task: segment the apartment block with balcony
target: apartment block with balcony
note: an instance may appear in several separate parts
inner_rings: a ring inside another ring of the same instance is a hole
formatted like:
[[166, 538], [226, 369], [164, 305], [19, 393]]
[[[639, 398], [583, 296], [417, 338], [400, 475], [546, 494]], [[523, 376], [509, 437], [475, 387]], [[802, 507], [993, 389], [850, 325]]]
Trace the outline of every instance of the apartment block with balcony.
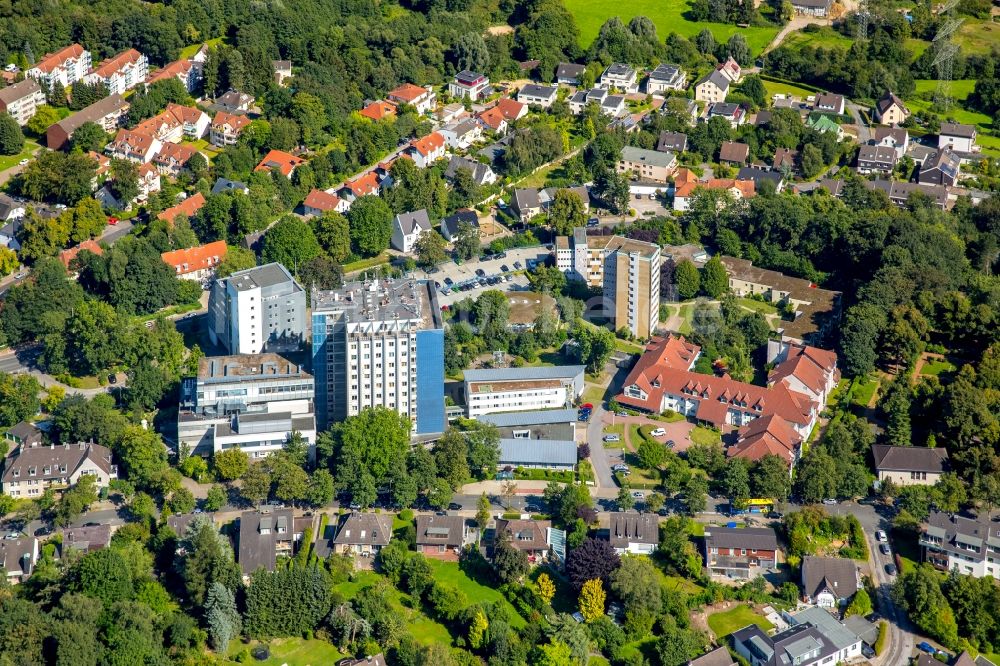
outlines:
[[0, 90], [0, 111], [6, 111], [19, 125], [24, 126], [35, 115], [37, 108], [46, 103], [46, 97], [37, 80], [31, 78], [27, 78], [22, 81], [15, 83]]
[[182, 380], [178, 416], [178, 442], [193, 455], [206, 456], [233, 448], [240, 448], [252, 458], [263, 458], [282, 448], [294, 433], [300, 434], [309, 447], [310, 459], [315, 457], [316, 424], [314, 404], [314, 379], [302, 366], [276, 353], [206, 357], [200, 358], [197, 375]]
[[312, 291], [312, 348], [313, 370], [316, 377], [316, 402], [320, 425], [324, 427], [358, 414], [366, 408], [385, 407], [409, 418], [416, 436], [442, 433], [446, 428], [444, 398], [444, 328], [433, 282], [401, 279], [352, 282], [335, 291]]
[[923, 525], [919, 538], [922, 559], [939, 569], [980, 578], [989, 576], [1000, 580], [1000, 515], [991, 516], [988, 512], [980, 515], [951, 514], [934, 510]]
[[305, 292], [284, 266], [276, 262], [234, 273], [225, 279], [215, 280], [209, 300], [209, 333], [212, 344], [222, 344], [230, 353], [253, 354], [268, 351], [297, 351], [305, 340], [306, 319], [306, 303]]

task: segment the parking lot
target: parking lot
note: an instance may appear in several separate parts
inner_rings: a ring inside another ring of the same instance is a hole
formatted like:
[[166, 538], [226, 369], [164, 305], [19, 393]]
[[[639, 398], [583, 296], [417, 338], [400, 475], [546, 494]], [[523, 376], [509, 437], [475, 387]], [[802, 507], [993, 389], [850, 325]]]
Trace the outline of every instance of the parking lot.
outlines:
[[[417, 276], [433, 280], [441, 285], [438, 295], [440, 306], [449, 305], [468, 297], [474, 298], [485, 289], [495, 289], [503, 291], [521, 291], [529, 289], [527, 277], [524, 273], [528, 265], [528, 260], [544, 261], [551, 255], [543, 246], [527, 248], [518, 248], [507, 251], [505, 258], [488, 258], [457, 264], [450, 262], [439, 266], [435, 272], [428, 274], [423, 271], [418, 271]], [[479, 285], [479, 280], [505, 275], [504, 266], [508, 268], [507, 273], [511, 275], [511, 280], [499, 282], [493, 285], [476, 286], [466, 290], [454, 289], [460, 285]], [[482, 276], [476, 273], [482, 270]], [[443, 293], [446, 288], [450, 293]]]

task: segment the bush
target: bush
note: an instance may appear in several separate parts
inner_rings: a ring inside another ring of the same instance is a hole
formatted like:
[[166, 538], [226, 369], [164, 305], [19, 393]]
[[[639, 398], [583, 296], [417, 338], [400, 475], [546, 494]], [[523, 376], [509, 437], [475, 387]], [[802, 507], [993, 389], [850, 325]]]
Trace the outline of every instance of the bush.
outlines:
[[879, 631], [877, 639], [873, 648], [876, 654], [877, 655], [881, 655], [885, 648], [888, 637], [888, 627], [886, 619], [879, 622]]

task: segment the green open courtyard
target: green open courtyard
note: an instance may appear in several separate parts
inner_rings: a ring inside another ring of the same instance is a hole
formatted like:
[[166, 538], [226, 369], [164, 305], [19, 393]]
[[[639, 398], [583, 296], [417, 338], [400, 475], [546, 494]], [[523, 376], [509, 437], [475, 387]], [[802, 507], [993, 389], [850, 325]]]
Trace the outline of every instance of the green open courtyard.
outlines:
[[765, 631], [770, 631], [774, 627], [768, 620], [754, 612], [748, 606], [740, 605], [730, 610], [711, 614], [707, 619], [707, 623], [717, 638], [721, 638], [751, 624], [755, 624]]

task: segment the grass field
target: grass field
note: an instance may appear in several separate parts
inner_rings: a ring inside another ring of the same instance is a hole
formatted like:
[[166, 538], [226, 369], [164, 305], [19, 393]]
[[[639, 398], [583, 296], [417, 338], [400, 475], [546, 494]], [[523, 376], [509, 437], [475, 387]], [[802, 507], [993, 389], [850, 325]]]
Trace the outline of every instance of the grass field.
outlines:
[[852, 45], [852, 40], [829, 27], [823, 27], [819, 30], [815, 31], [807, 31], [801, 30], [793, 32], [786, 37], [782, 44], [783, 46], [796, 47], [810, 46], [816, 48], [820, 47], [829, 49], [836, 47], [848, 48]]
[[712, 429], [700, 426], [696, 426], [690, 433], [690, 439], [693, 444], [701, 444], [706, 445], [721, 441], [721, 437], [720, 433]]
[[[951, 95], [957, 100], [964, 101], [973, 91], [975, 84], [975, 80], [967, 79], [951, 81]], [[938, 80], [915, 80], [915, 90], [918, 95], [930, 95], [932, 99], [937, 87]]]
[[805, 98], [815, 93], [811, 91], [789, 84], [774, 82], [765, 80], [763, 83], [769, 99], [773, 98], [775, 94], [782, 94]]
[[930, 47], [931, 43], [930, 41], [910, 38], [905, 41], [904, 47], [912, 53], [914, 58], [915, 59], [919, 57]]
[[[274, 639], [267, 644], [270, 654], [269, 658], [263, 661], [252, 661], [262, 666], [280, 666], [284, 664], [291, 666], [317, 666], [334, 663], [348, 656], [337, 651], [335, 647], [325, 641], [314, 639], [291, 638]], [[238, 663], [234, 657], [247, 649], [252, 649], [262, 643], [255, 641], [245, 644], [237, 640], [230, 644], [228, 659], [224, 663]]]
[[774, 315], [778, 312], [776, 307], [772, 304], [748, 298], [739, 298], [738, 303], [742, 308], [765, 315]]
[[23, 149], [18, 155], [0, 156], [0, 170], [5, 170], [14, 166], [18, 165], [21, 160], [31, 158], [33, 154], [39, 147], [37, 143], [26, 138]]
[[689, 335], [692, 331], [692, 321], [694, 308], [694, 304], [690, 303], [680, 306], [679, 317], [681, 318], [681, 322], [677, 331], [683, 335]]
[[189, 45], [180, 51], [180, 59], [188, 59], [194, 56], [201, 47], [203, 43], [208, 44], [210, 46], [216, 46], [222, 43], [224, 38], [220, 37], [211, 39]]
[[988, 53], [995, 47], [1000, 46], [1000, 24], [989, 21], [977, 21], [967, 20], [955, 33], [954, 40], [966, 54], [977, 53]]
[[670, 32], [676, 32], [690, 39], [707, 27], [719, 43], [724, 43], [736, 32], [743, 33], [753, 54], [759, 54], [770, 42], [778, 32], [778, 28], [740, 28], [734, 25], [691, 21], [682, 16], [689, 11], [689, 2], [685, 0], [663, 0], [657, 3], [630, 3], [626, 5], [618, 5], [601, 0], [566, 0], [566, 6], [573, 15], [579, 28], [579, 42], [582, 47], [589, 47], [605, 21], [617, 14], [625, 24], [637, 15], [644, 15], [651, 19], [656, 26], [658, 40], [662, 42]]
[[[946, 114], [939, 114], [950, 118], [959, 123], [977, 125], [985, 128], [991, 126], [993, 120], [988, 116], [981, 113], [967, 110], [956, 105], [951, 108]], [[914, 99], [907, 100], [907, 104], [911, 111], [916, 112], [930, 108], [934, 102], [929, 100]]]
[[709, 615], [707, 619], [708, 625], [718, 638], [727, 636], [735, 631], [751, 624], [755, 624], [765, 631], [773, 630], [773, 625], [767, 620], [754, 612], [746, 606], [740, 605], [728, 611], [720, 612]]
[[921, 368], [921, 376], [938, 376], [955, 372], [957, 366], [946, 360], [939, 360], [935, 359], [928, 362]]
[[854, 380], [857, 382], [852, 396], [852, 403], [863, 408], [867, 406], [879, 385], [878, 379], [872, 380], [865, 380]]
[[389, 256], [387, 253], [383, 253], [375, 257], [369, 258], [346, 264], [342, 267], [345, 275], [384, 264], [389, 263]]
[[[454, 585], [466, 595], [469, 605], [482, 602], [487, 603], [502, 602], [509, 614], [511, 626], [516, 629], [524, 628], [525, 624], [524, 618], [518, 614], [514, 608], [497, 589], [483, 585], [469, 577], [465, 572], [460, 569], [458, 564], [453, 562], [444, 562], [427, 558], [434, 575], [434, 580]], [[417, 632], [413, 631], [414, 635], [420, 636]]]

